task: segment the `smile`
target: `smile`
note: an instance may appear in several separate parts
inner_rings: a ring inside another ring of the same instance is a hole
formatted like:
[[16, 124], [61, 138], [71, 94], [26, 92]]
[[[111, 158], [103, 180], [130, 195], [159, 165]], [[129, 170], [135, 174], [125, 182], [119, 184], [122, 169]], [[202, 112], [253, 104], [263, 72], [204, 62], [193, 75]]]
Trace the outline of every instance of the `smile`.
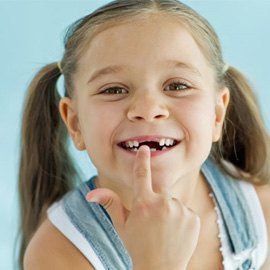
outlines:
[[162, 151], [166, 150], [175, 146], [181, 142], [171, 138], [149, 138], [145, 139], [141, 138], [142, 139], [132, 139], [122, 142], [119, 144], [118, 145], [122, 148], [129, 151], [133, 151], [135, 152], [138, 150], [140, 146], [145, 145], [146, 145], [150, 148], [151, 152]]

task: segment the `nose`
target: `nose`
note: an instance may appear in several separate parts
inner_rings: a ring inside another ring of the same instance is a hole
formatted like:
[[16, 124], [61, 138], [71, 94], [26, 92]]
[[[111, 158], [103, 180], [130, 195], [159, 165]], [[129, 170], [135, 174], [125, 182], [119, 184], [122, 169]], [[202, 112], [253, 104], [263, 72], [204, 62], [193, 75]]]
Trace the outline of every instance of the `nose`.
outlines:
[[143, 121], [151, 122], [157, 120], [167, 119], [169, 116], [169, 112], [164, 100], [160, 96], [147, 93], [149, 94], [141, 94], [133, 97], [132, 101], [129, 107], [127, 114], [128, 119], [131, 121], [140, 121], [145, 120]]

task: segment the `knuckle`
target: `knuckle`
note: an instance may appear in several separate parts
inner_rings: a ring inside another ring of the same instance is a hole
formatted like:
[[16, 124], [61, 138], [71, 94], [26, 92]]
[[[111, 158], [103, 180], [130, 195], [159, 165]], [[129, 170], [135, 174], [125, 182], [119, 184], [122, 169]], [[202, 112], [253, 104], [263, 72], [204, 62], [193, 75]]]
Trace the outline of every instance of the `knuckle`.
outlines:
[[182, 215], [189, 220], [193, 221], [194, 222], [200, 222], [200, 218], [197, 213], [192, 210], [191, 208], [187, 207], [181, 203]]
[[192, 210], [188, 208], [187, 209], [187, 216], [186, 214], [188, 222], [190, 225], [190, 226], [194, 228], [194, 229], [200, 227], [201, 220], [198, 214], [197, 214]]
[[151, 206], [145, 199], [140, 197], [141, 198], [137, 198], [136, 201], [133, 206], [134, 206], [135, 209], [139, 212], [144, 215], [149, 215], [147, 214], [151, 212]]
[[195, 215], [194, 218], [195, 220], [194, 221], [197, 227], [198, 225], [200, 228], [201, 221], [200, 217], [197, 215]]
[[102, 205], [103, 208], [106, 209], [110, 208], [110, 207], [113, 203], [113, 199], [111, 198], [107, 198], [109, 199], [106, 199]]
[[135, 169], [135, 173], [136, 177], [140, 178], [147, 177], [149, 174], [148, 169], [145, 167], [138, 167]]
[[174, 206], [169, 199], [164, 197], [165, 198], [159, 198], [155, 203], [155, 207], [158, 211], [158, 215], [161, 220], [174, 220], [177, 215], [177, 211], [175, 211], [175, 207]]
[[168, 217], [172, 212], [172, 208], [168, 201], [169, 200], [167, 200], [163, 198], [151, 198], [151, 199], [143, 197], [137, 197], [134, 205], [138, 211], [140, 211], [142, 214], [151, 215], [151, 216], [162, 220]]
[[184, 206], [184, 210], [186, 215], [192, 217], [197, 215], [191, 208]]

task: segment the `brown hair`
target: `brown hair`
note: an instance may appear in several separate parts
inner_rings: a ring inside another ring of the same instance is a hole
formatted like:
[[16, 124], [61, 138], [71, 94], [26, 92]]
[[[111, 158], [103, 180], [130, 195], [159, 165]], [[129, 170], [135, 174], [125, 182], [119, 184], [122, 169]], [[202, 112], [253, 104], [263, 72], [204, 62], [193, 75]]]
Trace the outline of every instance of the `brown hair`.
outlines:
[[19, 175], [19, 184], [21, 215], [21, 237], [20, 264], [22, 265], [24, 252], [26, 247], [41, 221], [45, 216], [47, 207], [60, 198], [69, 190], [73, 187], [73, 184], [76, 177], [76, 170], [68, 154], [66, 143], [68, 137], [66, 129], [60, 117], [58, 106], [60, 96], [56, 88], [56, 83], [60, 73], [57, 64], [50, 64], [40, 70], [30, 85], [28, 91], [24, 107], [24, 113], [22, 122], [21, 151]]
[[[133, 17], [156, 13], [162, 13], [167, 16], [172, 16], [188, 30], [199, 46], [215, 72], [217, 86], [217, 90], [226, 86], [230, 89], [231, 99], [224, 125], [222, 137], [212, 148], [211, 155], [227, 173], [236, 177], [242, 177], [252, 182], [265, 183], [269, 181], [270, 177], [269, 165], [270, 161], [269, 139], [260, 114], [257, 103], [252, 90], [244, 76], [231, 66], [228, 71], [224, 72], [223, 68], [225, 64], [223, 60], [221, 48], [218, 37], [209, 23], [192, 9], [176, 0], [117, 0], [104, 6], [74, 23], [69, 29], [65, 38], [65, 50], [61, 65], [61, 71], [64, 77], [65, 95], [72, 97], [73, 93], [73, 77], [76, 72], [80, 58], [95, 34], [113, 25], [123, 23]], [[22, 240], [21, 251], [21, 262], [26, 247], [31, 237], [37, 228], [47, 207], [66, 193], [73, 185], [76, 171], [68, 155], [66, 144], [67, 135], [59, 116], [58, 105], [60, 97], [56, 89], [56, 82], [61, 73], [56, 63], [43, 68], [35, 77], [28, 90], [25, 107], [22, 130], [20, 175], [21, 217]], [[233, 164], [239, 169], [235, 172], [229, 169], [224, 162], [225, 160]]]
[[[217, 143], [213, 145], [211, 155], [219, 163], [224, 171], [235, 178], [242, 178], [254, 184], [265, 184], [270, 182], [270, 139], [263, 121], [257, 100], [249, 82], [236, 68], [231, 67], [224, 73], [224, 83], [230, 90], [230, 100], [224, 124], [222, 137]], [[226, 165], [226, 161], [228, 161], [235, 166], [236, 170], [232, 169]]]

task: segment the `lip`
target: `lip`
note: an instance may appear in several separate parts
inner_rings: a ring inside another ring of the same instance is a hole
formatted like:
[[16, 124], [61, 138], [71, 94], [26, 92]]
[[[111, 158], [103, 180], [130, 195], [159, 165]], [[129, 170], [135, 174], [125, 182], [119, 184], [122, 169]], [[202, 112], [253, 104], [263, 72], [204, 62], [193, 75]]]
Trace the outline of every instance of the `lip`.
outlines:
[[126, 153], [130, 154], [130, 155], [134, 156], [136, 155], [136, 151], [129, 150], [124, 148], [122, 145], [129, 141], [136, 141], [140, 143], [145, 142], [158, 142], [162, 139], [168, 139], [172, 140], [176, 142], [175, 145], [173, 145], [162, 150], [158, 150], [153, 152], [151, 150], [151, 157], [156, 157], [164, 154], [172, 150], [181, 143], [182, 140], [166, 135], [144, 135], [142, 136], [138, 136], [130, 137], [121, 141], [117, 143], [117, 146]]

